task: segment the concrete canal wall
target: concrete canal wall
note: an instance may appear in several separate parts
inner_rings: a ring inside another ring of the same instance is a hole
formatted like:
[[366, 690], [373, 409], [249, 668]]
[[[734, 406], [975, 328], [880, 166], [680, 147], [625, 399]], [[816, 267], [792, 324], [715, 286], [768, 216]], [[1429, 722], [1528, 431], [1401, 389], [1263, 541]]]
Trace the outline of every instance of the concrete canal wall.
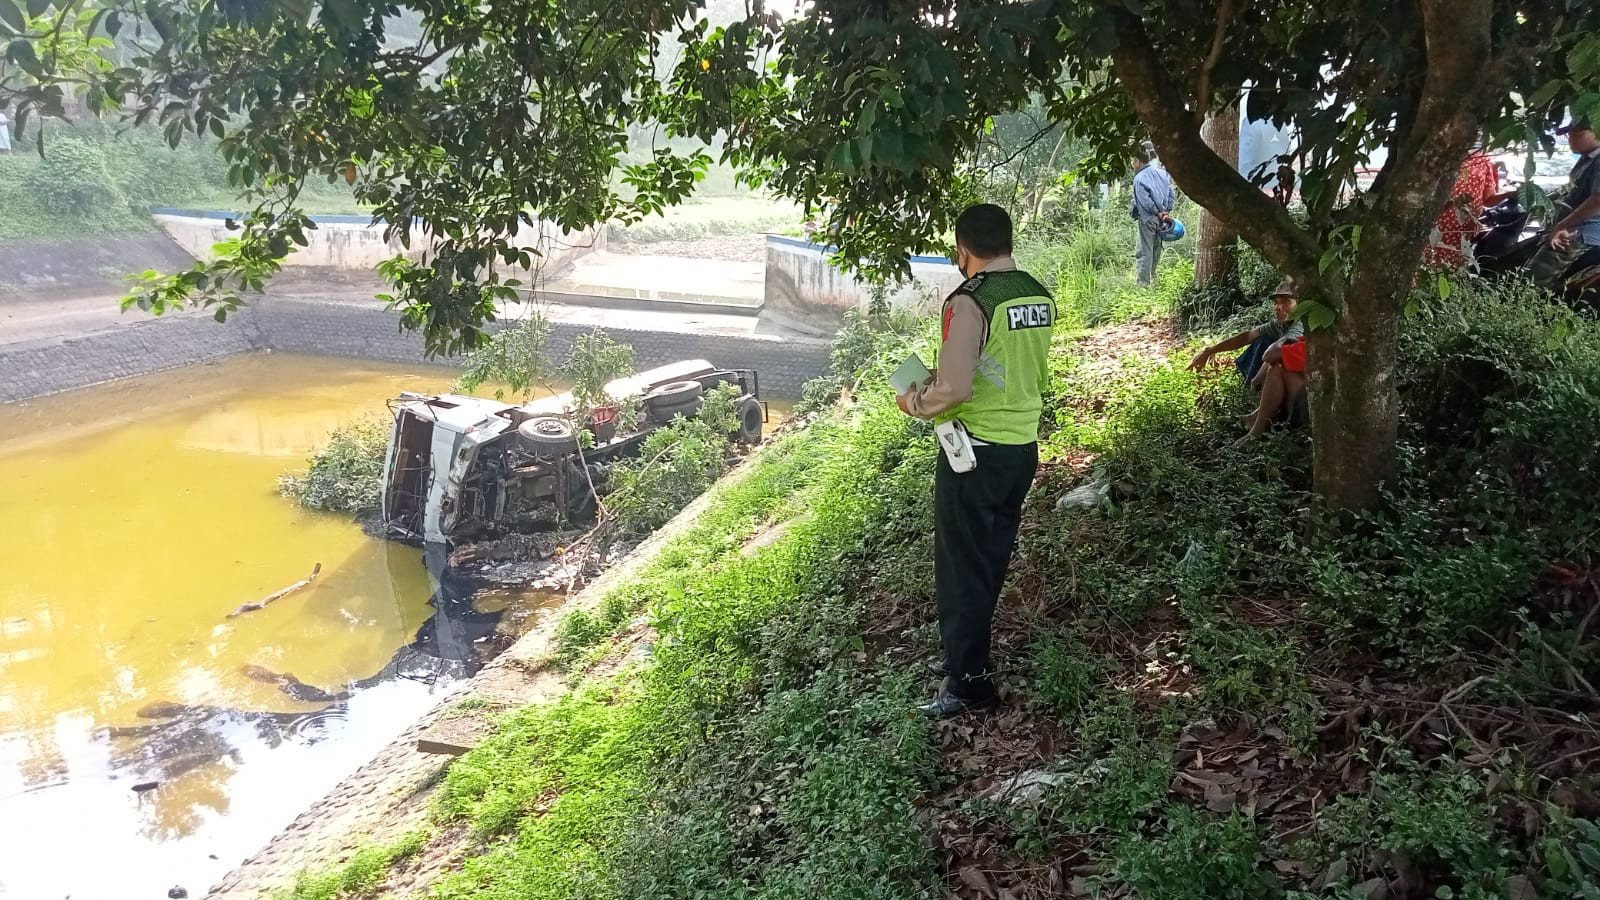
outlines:
[[[123, 324], [86, 333], [0, 344], [0, 402], [10, 402], [209, 361], [245, 352], [271, 350], [399, 362], [425, 362], [421, 335], [400, 330], [398, 314], [376, 304], [315, 299], [266, 297], [240, 310], [220, 324], [205, 315], [177, 315]], [[586, 310], [552, 308], [552, 356], [564, 359], [576, 337], [600, 326], [618, 341], [632, 346], [641, 370], [685, 358], [705, 358], [724, 366], [757, 370], [763, 392], [773, 396], [797, 396], [803, 383], [827, 369], [829, 348], [824, 340], [725, 327], [728, 321], [756, 323], [756, 317], [713, 316], [620, 309]], [[715, 319], [724, 327], [705, 325]]]

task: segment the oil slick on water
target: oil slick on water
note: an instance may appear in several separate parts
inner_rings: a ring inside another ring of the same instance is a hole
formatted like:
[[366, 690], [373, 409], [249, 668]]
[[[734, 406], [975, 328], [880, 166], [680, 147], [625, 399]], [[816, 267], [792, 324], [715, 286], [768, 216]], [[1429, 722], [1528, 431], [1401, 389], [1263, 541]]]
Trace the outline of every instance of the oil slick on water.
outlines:
[[[0, 419], [0, 674], [0, 895], [8, 899], [160, 897], [176, 883], [196, 896], [411, 723], [447, 680], [464, 669], [400, 649], [448, 629], [456, 645], [469, 644], [494, 621], [457, 596], [449, 622], [429, 622], [433, 590], [419, 550], [369, 539], [346, 517], [301, 510], [275, 493], [276, 475], [301, 463], [336, 425], [383, 411], [383, 401], [403, 390], [439, 391], [451, 380], [448, 370], [266, 354], [244, 357], [7, 407]], [[333, 704], [296, 702], [279, 684], [246, 675], [253, 665], [337, 694], [354, 684], [350, 697]], [[323, 569], [314, 583], [260, 611], [228, 619], [227, 612], [298, 581], [319, 561]]]

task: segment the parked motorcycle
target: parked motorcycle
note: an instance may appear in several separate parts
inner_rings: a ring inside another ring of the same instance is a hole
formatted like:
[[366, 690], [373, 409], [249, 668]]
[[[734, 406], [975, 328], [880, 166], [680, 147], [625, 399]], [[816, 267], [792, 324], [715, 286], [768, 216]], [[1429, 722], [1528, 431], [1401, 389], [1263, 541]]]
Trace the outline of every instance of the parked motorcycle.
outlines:
[[[1507, 266], [1515, 267], [1526, 263], [1527, 257], [1513, 263], [1512, 250], [1522, 246], [1522, 236], [1530, 217], [1530, 212], [1514, 196], [1485, 209], [1478, 219], [1484, 229], [1474, 240], [1474, 251], [1480, 270], [1487, 272], [1505, 271]], [[1528, 259], [1532, 254], [1531, 249], [1527, 254]]]
[[[1531, 214], [1513, 197], [1485, 210], [1479, 220], [1485, 229], [1475, 240], [1475, 253], [1479, 272], [1487, 277], [1499, 277], [1524, 269], [1548, 237], [1548, 227], [1524, 236]], [[1567, 270], [1563, 298], [1574, 305], [1582, 304], [1600, 310], [1600, 251], [1592, 251]]]

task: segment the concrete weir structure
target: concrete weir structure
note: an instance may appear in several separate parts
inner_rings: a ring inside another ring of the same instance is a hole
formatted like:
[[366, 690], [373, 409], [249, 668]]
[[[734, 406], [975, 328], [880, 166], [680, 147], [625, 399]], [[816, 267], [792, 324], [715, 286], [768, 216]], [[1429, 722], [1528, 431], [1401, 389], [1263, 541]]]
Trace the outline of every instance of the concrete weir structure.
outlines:
[[[765, 279], [765, 309], [778, 322], [814, 334], [834, 334], [848, 309], [866, 310], [871, 300], [872, 289], [831, 263], [834, 247], [781, 236], [768, 236], [766, 244]], [[891, 307], [920, 312], [936, 311], [946, 296], [964, 281], [958, 269], [945, 257], [915, 256], [910, 258], [911, 280], [907, 283], [890, 287], [885, 298]]]

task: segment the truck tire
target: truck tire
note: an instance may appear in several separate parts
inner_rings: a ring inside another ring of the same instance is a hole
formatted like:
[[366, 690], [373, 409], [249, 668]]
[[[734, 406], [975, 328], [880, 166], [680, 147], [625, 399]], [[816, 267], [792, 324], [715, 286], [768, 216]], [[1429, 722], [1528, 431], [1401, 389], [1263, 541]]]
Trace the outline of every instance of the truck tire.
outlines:
[[549, 458], [576, 451], [578, 447], [578, 438], [576, 430], [566, 419], [556, 416], [538, 416], [522, 423], [518, 428], [519, 435], [525, 444], [538, 456]]
[[679, 404], [661, 405], [650, 408], [650, 414], [653, 419], [662, 424], [670, 424], [675, 417], [680, 415], [687, 419], [695, 418], [699, 413], [703, 405], [703, 399], [698, 397]]
[[686, 380], [666, 384], [652, 390], [644, 396], [643, 401], [646, 407], [654, 414], [659, 409], [680, 407], [701, 399], [705, 391], [698, 381]]
[[747, 397], [739, 404], [739, 427], [736, 440], [747, 445], [754, 446], [761, 443], [763, 435], [765, 416], [764, 409], [759, 401], [753, 397]]

